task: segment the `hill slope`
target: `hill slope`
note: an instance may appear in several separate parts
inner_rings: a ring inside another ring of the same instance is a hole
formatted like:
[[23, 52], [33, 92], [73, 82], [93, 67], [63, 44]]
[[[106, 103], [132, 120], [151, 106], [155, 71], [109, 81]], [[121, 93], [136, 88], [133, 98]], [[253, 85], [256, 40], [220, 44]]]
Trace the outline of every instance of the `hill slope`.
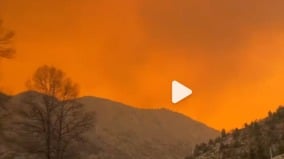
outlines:
[[[77, 100], [84, 105], [86, 110], [96, 112], [96, 127], [86, 135], [89, 143], [77, 150], [83, 150], [81, 153], [84, 159], [134, 159], [178, 159], [182, 158], [188, 154], [188, 150], [193, 148], [195, 144], [203, 142], [215, 137], [219, 134], [216, 130], [212, 129], [201, 123], [193, 120], [183, 115], [164, 109], [159, 109], [155, 110], [151, 109], [140, 109], [132, 107], [116, 102], [104, 99], [93, 97], [84, 97]], [[10, 108], [10, 110], [14, 110], [24, 106], [23, 101], [30, 92], [26, 92], [10, 98], [5, 106]]]
[[209, 143], [205, 143], [197, 145], [192, 156], [187, 157], [187, 159], [217, 159], [221, 158], [230, 159], [267, 159], [273, 157], [277, 158], [282, 158], [280, 154], [284, 154], [284, 107], [279, 107], [277, 111], [273, 113], [269, 112], [267, 118], [257, 121], [255, 121], [250, 124], [245, 124], [244, 128], [240, 129], [236, 129], [229, 133], [225, 133], [223, 130], [221, 137], [215, 139], [210, 141]]
[[[93, 97], [80, 98], [80, 102], [84, 104], [88, 109], [96, 111], [97, 117], [96, 137], [101, 139], [103, 143], [104, 154], [111, 154], [111, 151], [119, 152], [122, 159], [128, 158], [143, 159], [159, 159], [157, 158], [166, 159], [181, 159], [182, 155], [187, 154], [186, 148], [192, 148], [197, 143], [209, 140], [207, 139], [215, 137], [220, 133], [200, 123], [180, 114], [164, 109], [155, 110], [151, 109], [140, 109], [127, 106], [123, 104]], [[118, 159], [117, 155], [112, 157]], [[97, 140], [91, 137], [94, 141]]]

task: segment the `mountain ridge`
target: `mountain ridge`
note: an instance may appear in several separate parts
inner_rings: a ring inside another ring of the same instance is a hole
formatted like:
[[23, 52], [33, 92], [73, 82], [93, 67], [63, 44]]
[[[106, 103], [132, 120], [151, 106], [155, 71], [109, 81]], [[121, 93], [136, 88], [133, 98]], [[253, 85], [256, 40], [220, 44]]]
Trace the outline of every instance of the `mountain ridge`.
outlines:
[[[96, 119], [95, 128], [86, 134], [87, 140], [87, 144], [86, 144], [77, 148], [83, 151], [81, 153], [84, 159], [130, 159], [134, 158], [139, 159], [178, 159], [182, 158], [188, 154], [188, 150], [192, 149], [194, 145], [206, 141], [219, 135], [219, 132], [200, 122], [194, 120], [182, 114], [166, 109], [146, 109], [138, 108], [103, 98], [86, 96], [75, 99], [84, 106], [86, 111], [93, 111], [96, 115]], [[28, 91], [10, 97], [5, 105], [13, 110], [19, 108], [24, 108], [24, 100], [28, 98], [29, 95], [33, 95], [34, 100], [38, 100], [37, 95], [42, 95], [32, 91]]]
[[83, 97], [79, 97], [77, 100], [91, 99], [106, 101], [119, 104], [133, 109], [138, 109], [144, 111], [164, 111], [173, 113], [177, 114], [186, 118], [188, 118], [205, 126], [209, 128], [213, 129], [217, 131], [220, 131], [216, 129], [211, 127], [205, 123], [204, 123], [193, 118], [182, 113], [175, 111], [172, 110], [164, 107], [156, 108], [146, 108], [138, 107], [127, 104], [123, 102], [120, 102], [106, 98], [94, 96], [81, 96]]

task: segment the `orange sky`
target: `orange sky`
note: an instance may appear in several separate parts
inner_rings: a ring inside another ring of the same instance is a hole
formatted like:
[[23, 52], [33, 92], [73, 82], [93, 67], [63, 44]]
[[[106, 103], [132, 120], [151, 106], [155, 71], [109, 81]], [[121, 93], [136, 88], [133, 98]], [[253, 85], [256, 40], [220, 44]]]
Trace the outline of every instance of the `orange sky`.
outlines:
[[[233, 0], [229, 1], [217, 0], [123, 0], [119, 1], [85, 0], [0, 0], [0, 17], [5, 21], [5, 27], [13, 29], [16, 33], [14, 43], [17, 53], [14, 60], [1, 60], [1, 87], [8, 92], [15, 94], [25, 89], [25, 82], [32, 74], [36, 68], [44, 64], [50, 64], [58, 67], [65, 71], [72, 79], [80, 84], [82, 96], [89, 95], [103, 97], [144, 108], [159, 108], [164, 107], [187, 115], [217, 129], [225, 128], [229, 129], [242, 126], [244, 122], [264, 117], [269, 110], [275, 110], [279, 105], [284, 104], [284, 32], [283, 28], [284, 20], [284, 14], [282, 8], [284, 1], [280, 0], [271, 1], [267, 0]], [[178, 104], [172, 105], [170, 101], [170, 92], [171, 82], [175, 79], [193, 88], [193, 96]]]

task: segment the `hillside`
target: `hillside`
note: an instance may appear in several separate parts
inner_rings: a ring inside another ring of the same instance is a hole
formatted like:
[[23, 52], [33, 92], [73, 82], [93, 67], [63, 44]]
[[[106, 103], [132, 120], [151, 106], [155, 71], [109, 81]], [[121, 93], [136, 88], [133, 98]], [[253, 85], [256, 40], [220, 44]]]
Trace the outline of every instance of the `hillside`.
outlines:
[[[84, 145], [77, 148], [78, 151], [80, 151], [82, 158], [87, 159], [151, 159], [178, 159], [182, 158], [188, 154], [188, 150], [193, 148], [194, 145], [208, 140], [215, 137], [219, 134], [216, 130], [212, 129], [201, 123], [193, 120], [181, 114], [164, 109], [140, 109], [104, 99], [93, 97], [84, 97], [77, 100], [84, 105], [86, 110], [95, 112], [96, 116], [96, 127], [86, 135], [88, 140]], [[5, 105], [11, 111], [25, 108], [23, 101], [31, 92], [23, 93], [8, 99]]]
[[273, 113], [269, 112], [267, 117], [261, 120], [252, 122], [252, 123], [244, 125], [244, 128], [240, 129], [236, 129], [229, 133], [222, 131], [222, 135], [214, 140], [211, 140], [207, 143], [198, 144], [195, 149], [192, 155], [185, 159], [217, 159], [221, 158], [228, 159], [267, 159], [272, 157], [276, 159], [282, 159], [281, 154], [284, 154], [284, 107], [280, 107]]
[[272, 158], [274, 159], [284, 159], [284, 154], [283, 155], [279, 155]]

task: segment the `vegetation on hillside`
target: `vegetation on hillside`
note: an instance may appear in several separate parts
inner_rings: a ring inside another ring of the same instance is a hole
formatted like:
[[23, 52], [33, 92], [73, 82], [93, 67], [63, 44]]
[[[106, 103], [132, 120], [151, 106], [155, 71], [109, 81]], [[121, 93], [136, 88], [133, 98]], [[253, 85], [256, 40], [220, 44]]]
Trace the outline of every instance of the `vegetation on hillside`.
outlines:
[[202, 143], [196, 146], [191, 156], [186, 157], [186, 159], [249, 159], [267, 159], [284, 153], [284, 107], [280, 106], [276, 112], [269, 112], [267, 117], [262, 120], [252, 122], [249, 124], [244, 124], [244, 128], [240, 129], [235, 129], [227, 134], [223, 129], [220, 136], [214, 140], [211, 140], [207, 143]]

